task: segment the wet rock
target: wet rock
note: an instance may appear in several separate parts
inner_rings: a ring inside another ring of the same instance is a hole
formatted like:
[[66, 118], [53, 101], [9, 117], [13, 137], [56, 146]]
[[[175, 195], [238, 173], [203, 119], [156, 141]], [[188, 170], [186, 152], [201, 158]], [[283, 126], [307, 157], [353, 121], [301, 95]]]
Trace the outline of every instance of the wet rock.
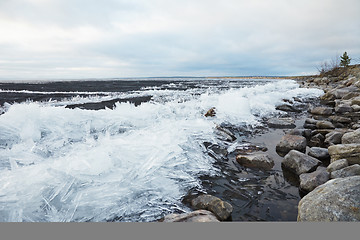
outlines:
[[325, 139], [324, 141], [325, 145], [330, 146], [336, 144], [340, 144], [341, 142], [342, 137], [344, 134], [343, 132], [333, 131], [325, 135]]
[[317, 159], [300, 152], [295, 150], [291, 150], [284, 158], [282, 162], [282, 166], [287, 169], [298, 175], [305, 173], [307, 173], [315, 170], [317, 166], [318, 166], [322, 163]]
[[329, 153], [331, 158], [331, 162], [333, 162], [340, 159], [347, 159], [349, 165], [356, 164], [360, 164], [360, 144], [336, 144], [338, 145], [333, 145], [329, 147], [328, 148]]
[[305, 121], [305, 123], [312, 124], [317, 125], [315, 124], [319, 121], [312, 118], [306, 118]]
[[354, 112], [359, 112], [360, 110], [360, 106], [358, 105], [353, 105], [351, 106]]
[[246, 167], [257, 168], [268, 170], [272, 169], [274, 165], [274, 160], [269, 157], [268, 155], [264, 154], [254, 154], [250, 155], [237, 155], [236, 158], [237, 162], [242, 165]]
[[250, 154], [250, 153], [262, 151], [263, 152], [267, 151], [268, 149], [264, 143], [235, 143], [228, 147], [228, 152], [232, 153], [234, 152], [238, 154]]
[[328, 165], [327, 170], [328, 172], [332, 172], [346, 167], [349, 166], [348, 163], [349, 162], [345, 159], [341, 159], [337, 160], [333, 162]]
[[301, 110], [297, 108], [293, 105], [287, 104], [281, 104], [283, 105], [276, 106], [276, 110], [279, 110], [287, 112], [301, 112]]
[[323, 222], [334, 221], [360, 221], [360, 176], [353, 176], [355, 177], [340, 178], [331, 180], [319, 186], [312, 191], [300, 200], [298, 207], [298, 221], [319, 221]]
[[335, 107], [335, 112], [338, 113], [342, 113], [351, 112], [353, 111], [352, 107], [348, 104], [342, 104], [340, 105]]
[[325, 138], [322, 134], [319, 133], [315, 135], [310, 138], [309, 145], [311, 147], [319, 147], [323, 146], [323, 145]]
[[214, 117], [216, 115], [215, 108], [216, 107], [213, 107], [211, 108], [206, 112], [205, 117]]
[[326, 170], [326, 168], [322, 167], [318, 167], [316, 171], [309, 173], [304, 173], [300, 175], [300, 189], [305, 191], [309, 192], [316, 188], [318, 186], [323, 184], [329, 180], [330, 175]]
[[360, 105], [360, 96], [356, 97], [351, 99], [351, 106], [354, 105]]
[[313, 157], [322, 161], [325, 161], [330, 160], [330, 156], [327, 148], [313, 147], [309, 149], [308, 155]]
[[350, 166], [337, 170], [331, 172], [330, 177], [332, 179], [337, 178], [341, 178], [353, 176], [357, 176], [360, 175], [360, 166], [359, 164], [355, 164]]
[[236, 136], [229, 130], [225, 128], [218, 126], [216, 126], [215, 131], [215, 132], [220, 139], [226, 141], [232, 142], [232, 141], [236, 140]]
[[360, 128], [355, 131], [346, 133], [343, 135], [341, 140], [342, 144], [359, 143], [360, 143]]
[[280, 141], [276, 146], [276, 151], [284, 154], [288, 153], [291, 150], [297, 150], [301, 152], [305, 152], [306, 148], [307, 142], [306, 138], [302, 136], [292, 135], [287, 134], [283, 136]]
[[316, 127], [319, 129], [335, 129], [335, 127], [331, 122], [327, 121], [319, 121], [316, 123]]
[[351, 118], [344, 117], [335, 115], [334, 116], [330, 116], [329, 118], [332, 122], [337, 123], [339, 123], [348, 124], [352, 122]]
[[309, 111], [313, 114], [318, 115], [331, 115], [333, 111], [333, 108], [327, 107], [316, 107], [312, 109]]
[[296, 135], [306, 137], [304, 138], [309, 139], [311, 136], [311, 130], [309, 129], [293, 129], [289, 131], [285, 134], [294, 135]]
[[197, 210], [189, 213], [177, 214], [171, 214], [167, 215], [163, 218], [162, 222], [219, 222], [219, 221], [213, 213], [209, 211], [205, 210]]
[[294, 119], [290, 118], [272, 118], [268, 120], [268, 126], [272, 128], [284, 129], [285, 128], [294, 128], [296, 127]]
[[304, 123], [303, 127], [307, 129], [312, 129], [313, 130], [317, 128], [316, 125], [317, 124]]
[[191, 205], [196, 209], [202, 209], [210, 211], [215, 214], [215, 215], [218, 219], [222, 221], [228, 219], [232, 213], [233, 209], [232, 205], [225, 201], [222, 201], [221, 199], [211, 195], [201, 195], [191, 201]]
[[359, 92], [350, 92], [346, 94], [341, 98], [344, 100], [348, 100], [355, 97], [359, 96]]

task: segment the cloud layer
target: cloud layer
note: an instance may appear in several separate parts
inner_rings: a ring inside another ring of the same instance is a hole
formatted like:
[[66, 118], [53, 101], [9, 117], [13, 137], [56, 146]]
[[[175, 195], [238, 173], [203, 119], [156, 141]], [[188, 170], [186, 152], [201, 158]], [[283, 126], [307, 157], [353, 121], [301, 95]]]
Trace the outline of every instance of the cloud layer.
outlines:
[[257, 0], [253, 1], [233, 0], [184, 0], [180, 1], [166, 0], [107, 0], [101, 1], [87, 0], [5, 0], [0, 2], [0, 79], [40, 79], [170, 76], [189, 76], [296, 75], [316, 72], [316, 68], [321, 62], [347, 51], [351, 57], [357, 59], [360, 55], [360, 1], [356, 0], [306, 0], [300, 1], [296, 0]]

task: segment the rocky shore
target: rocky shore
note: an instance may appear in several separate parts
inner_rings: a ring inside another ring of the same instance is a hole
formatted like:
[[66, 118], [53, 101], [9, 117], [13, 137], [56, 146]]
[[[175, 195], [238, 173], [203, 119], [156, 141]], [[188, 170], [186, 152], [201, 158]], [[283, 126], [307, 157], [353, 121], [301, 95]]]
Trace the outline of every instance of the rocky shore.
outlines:
[[[277, 109], [287, 114], [287, 117], [267, 119], [266, 123], [270, 128], [283, 130], [285, 134], [276, 144], [277, 159], [281, 160], [281, 168], [285, 175], [290, 175], [298, 183], [299, 191], [303, 196], [298, 205], [298, 221], [360, 221], [360, 65], [353, 65], [346, 68], [338, 68], [318, 76], [304, 76], [295, 78], [302, 88], [320, 88], [325, 92], [318, 101], [305, 103], [298, 99], [285, 99], [282, 105], [277, 106]], [[171, 214], [164, 217], [161, 221], [168, 222], [204, 222], [225, 221], [230, 219], [233, 208], [231, 204], [217, 197], [206, 194], [190, 197], [189, 204], [195, 212], [180, 214]], [[261, 169], [266, 172], [274, 167], [274, 155], [270, 154], [266, 146], [251, 144], [238, 150], [235, 158], [237, 163], [244, 167]], [[236, 137], [227, 129], [218, 127], [214, 130], [226, 141], [233, 141]], [[294, 115], [305, 111], [308, 113], [300, 125], [295, 123]], [[210, 109], [204, 116], [213, 117], [216, 113], [216, 109]]]

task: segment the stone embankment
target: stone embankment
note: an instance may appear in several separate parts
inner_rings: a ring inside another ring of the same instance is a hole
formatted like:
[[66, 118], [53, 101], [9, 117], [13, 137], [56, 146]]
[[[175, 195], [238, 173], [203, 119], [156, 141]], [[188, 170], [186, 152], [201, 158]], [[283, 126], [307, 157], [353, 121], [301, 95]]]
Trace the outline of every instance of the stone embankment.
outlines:
[[299, 129], [298, 132], [312, 131], [306, 136], [306, 152], [303, 147], [304, 139], [296, 139], [286, 135], [277, 146], [282, 149], [289, 150], [282, 163], [284, 168], [289, 170], [299, 176], [301, 190], [307, 193], [300, 201], [298, 207], [298, 221], [360, 221], [360, 94], [360, 65], [354, 65], [347, 68], [338, 68], [321, 76], [313, 77], [302, 77], [297, 80], [304, 87], [314, 87], [323, 89], [325, 93], [320, 98], [321, 106], [315, 106], [309, 109], [309, 115], [303, 124], [304, 129]]

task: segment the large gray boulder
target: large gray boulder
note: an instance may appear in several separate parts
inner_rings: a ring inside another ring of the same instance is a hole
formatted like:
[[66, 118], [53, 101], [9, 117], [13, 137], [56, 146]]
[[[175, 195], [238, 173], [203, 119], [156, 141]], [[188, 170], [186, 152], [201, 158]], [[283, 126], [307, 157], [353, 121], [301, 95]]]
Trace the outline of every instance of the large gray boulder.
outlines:
[[328, 181], [330, 177], [330, 174], [327, 172], [325, 167], [318, 167], [316, 171], [309, 173], [304, 173], [300, 175], [300, 189], [309, 192], [316, 188], [318, 186]]
[[333, 108], [327, 107], [316, 107], [312, 109], [309, 111], [313, 114], [318, 115], [331, 115], [333, 111]]
[[201, 209], [210, 211], [215, 214], [215, 215], [218, 219], [222, 221], [228, 219], [230, 216], [233, 210], [233, 208], [231, 204], [225, 201], [223, 201], [219, 198], [211, 195], [201, 195], [191, 201], [191, 205], [196, 209]]
[[342, 144], [359, 143], [360, 143], [360, 128], [355, 131], [346, 133], [342, 136]]
[[300, 200], [298, 207], [298, 214], [297, 221], [319, 221], [323, 222], [336, 221], [360, 221], [360, 176], [352, 176], [354, 177], [340, 178], [331, 180], [319, 186], [312, 191]]
[[274, 164], [275, 164], [273, 159], [271, 158], [266, 154], [254, 154], [250, 155], [237, 155], [236, 158], [237, 162], [242, 165], [246, 167], [256, 168], [260, 168], [265, 170], [269, 170], [273, 168]]
[[341, 178], [353, 176], [360, 175], [360, 166], [359, 164], [355, 164], [350, 166], [331, 172], [330, 177], [332, 179], [337, 178]]
[[307, 141], [305, 137], [296, 135], [291, 135], [287, 134], [283, 136], [280, 141], [276, 146], [276, 151], [284, 154], [288, 153], [291, 150], [297, 150], [301, 152], [305, 152], [306, 150]]
[[294, 128], [296, 127], [295, 122], [295, 120], [291, 118], [272, 118], [268, 120], [268, 126], [272, 128], [283, 129], [290, 128]]
[[331, 158], [331, 162], [333, 162], [340, 159], [347, 159], [349, 164], [349, 165], [356, 164], [360, 164], [360, 144], [357, 144], [353, 143], [355, 144], [339, 144], [328, 147], [328, 150]]
[[162, 222], [219, 222], [219, 221], [213, 213], [209, 211], [205, 210], [197, 210], [189, 213], [177, 214], [171, 214], [167, 215], [163, 218]]
[[335, 115], [331, 116], [328, 118], [332, 121], [336, 123], [340, 123], [347, 124], [352, 122], [351, 118], [344, 117]]
[[325, 135], [325, 138], [324, 143], [328, 146], [330, 146], [336, 144], [340, 144], [341, 142], [342, 136], [345, 134], [342, 132], [337, 131], [333, 131]]
[[332, 172], [346, 167], [349, 166], [348, 163], [349, 162], [345, 159], [341, 159], [337, 160], [331, 163], [327, 166], [327, 170], [328, 172]]
[[338, 113], [343, 114], [341, 113], [351, 112], [353, 111], [352, 106], [351, 108], [350, 104], [341, 104], [335, 107], [335, 112]]
[[322, 161], [325, 161], [330, 160], [330, 156], [328, 152], [328, 150], [327, 148], [313, 147], [311, 149], [310, 147], [310, 151], [309, 149], [308, 155], [318, 159]]
[[314, 171], [321, 163], [322, 162], [317, 159], [300, 152], [295, 150], [291, 150], [284, 158], [282, 162], [282, 166], [292, 172], [298, 175], [309, 172]]
[[335, 127], [331, 122], [327, 121], [319, 121], [316, 123], [316, 127], [319, 129], [335, 129]]

